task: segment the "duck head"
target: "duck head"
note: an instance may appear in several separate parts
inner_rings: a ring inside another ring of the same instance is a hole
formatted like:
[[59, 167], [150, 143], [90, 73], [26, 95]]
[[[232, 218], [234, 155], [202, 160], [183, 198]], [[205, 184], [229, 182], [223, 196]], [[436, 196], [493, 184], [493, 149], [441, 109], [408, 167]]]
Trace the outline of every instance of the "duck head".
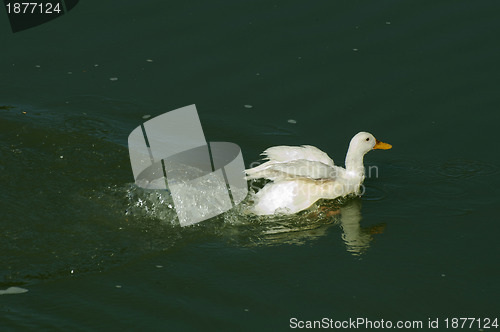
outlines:
[[392, 148], [392, 145], [382, 142], [378, 140], [371, 134], [367, 132], [360, 132], [351, 139], [349, 146], [348, 152], [346, 158], [346, 169], [350, 172], [363, 172], [364, 174], [363, 158], [366, 153], [372, 150], [377, 149], [387, 150]]

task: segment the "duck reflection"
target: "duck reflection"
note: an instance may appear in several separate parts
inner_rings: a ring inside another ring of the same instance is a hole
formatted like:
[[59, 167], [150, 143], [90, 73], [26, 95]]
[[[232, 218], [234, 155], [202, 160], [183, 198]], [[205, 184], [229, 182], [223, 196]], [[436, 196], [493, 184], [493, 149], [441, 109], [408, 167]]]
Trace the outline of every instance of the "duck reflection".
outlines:
[[339, 225], [342, 231], [341, 237], [345, 244], [347, 251], [356, 256], [360, 256], [369, 248], [375, 234], [380, 234], [384, 232], [386, 224], [379, 224], [368, 227], [361, 227], [362, 214], [361, 211], [361, 198], [354, 198], [342, 204], [324, 202], [319, 206], [293, 219], [283, 219], [273, 220], [266, 224], [263, 237], [259, 237], [260, 244], [268, 245], [289, 244], [301, 245], [326, 235], [328, 230], [334, 225]]
[[361, 227], [362, 214], [361, 213], [361, 198], [353, 201], [350, 203], [340, 207], [340, 215], [339, 222], [342, 229], [343, 230], [342, 237], [345, 243], [347, 251], [351, 252], [354, 255], [359, 255], [368, 249], [372, 240], [374, 234], [382, 234], [385, 229], [386, 224], [379, 224], [368, 227]]

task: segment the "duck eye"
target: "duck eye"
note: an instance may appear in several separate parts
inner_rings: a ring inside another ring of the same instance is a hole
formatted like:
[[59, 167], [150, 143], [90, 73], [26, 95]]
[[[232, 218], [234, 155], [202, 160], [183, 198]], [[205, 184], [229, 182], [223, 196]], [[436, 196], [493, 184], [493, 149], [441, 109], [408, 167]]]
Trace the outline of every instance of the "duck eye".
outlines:
[[366, 141], [369, 141], [370, 139], [371, 138], [366, 138]]

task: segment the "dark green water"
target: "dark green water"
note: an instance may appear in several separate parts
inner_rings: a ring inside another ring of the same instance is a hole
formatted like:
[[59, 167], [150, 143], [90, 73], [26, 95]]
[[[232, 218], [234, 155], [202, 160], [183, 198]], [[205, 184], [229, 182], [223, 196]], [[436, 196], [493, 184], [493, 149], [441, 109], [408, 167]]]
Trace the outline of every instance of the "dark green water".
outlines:
[[[499, 319], [500, 229], [498, 214], [499, 190], [500, 29], [500, 3], [496, 1], [244, 1], [236, 2], [82, 1], [69, 14], [43, 25], [12, 35], [5, 13], [0, 13], [0, 290], [15, 286], [29, 290], [21, 295], [0, 295], [0, 330], [9, 330], [247, 330], [287, 330], [292, 316], [304, 320], [367, 318], [374, 320], [423, 320], [425, 331], [428, 318], [474, 317]], [[312, 210], [292, 217], [260, 218], [245, 214], [243, 207], [192, 227], [179, 228], [167, 198], [135, 189], [127, 149], [127, 135], [144, 121], [143, 115], [155, 115], [196, 103], [207, 141], [230, 141], [240, 145], [247, 166], [259, 159], [259, 153], [269, 146], [311, 144], [321, 148], [342, 166], [350, 137], [362, 129], [395, 146], [392, 150], [369, 152], [364, 164], [378, 167], [379, 176], [366, 179], [366, 195], [338, 202], [321, 202]]]

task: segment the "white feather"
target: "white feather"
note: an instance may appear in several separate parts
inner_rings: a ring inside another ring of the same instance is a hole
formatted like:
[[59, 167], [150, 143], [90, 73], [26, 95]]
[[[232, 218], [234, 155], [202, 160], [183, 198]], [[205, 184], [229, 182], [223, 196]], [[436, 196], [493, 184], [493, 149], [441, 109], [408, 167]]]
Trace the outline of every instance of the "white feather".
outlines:
[[268, 160], [272, 162], [286, 162], [296, 160], [303, 159], [311, 161], [317, 161], [327, 165], [334, 166], [333, 160], [324, 152], [317, 148], [313, 146], [308, 145], [304, 145], [300, 147], [284, 146], [278, 146], [269, 148], [262, 153], [262, 155], [265, 155]]

